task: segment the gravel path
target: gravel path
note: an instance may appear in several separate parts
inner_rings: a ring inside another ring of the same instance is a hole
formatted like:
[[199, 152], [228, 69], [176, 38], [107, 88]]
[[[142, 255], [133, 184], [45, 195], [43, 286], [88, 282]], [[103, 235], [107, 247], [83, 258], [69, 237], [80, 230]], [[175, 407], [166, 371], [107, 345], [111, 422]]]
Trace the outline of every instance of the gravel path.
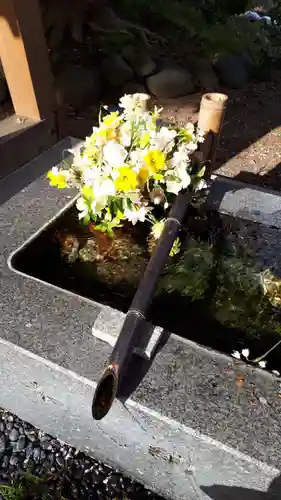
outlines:
[[[162, 500], [158, 496], [147, 490], [141, 485], [123, 476], [111, 468], [87, 456], [83, 453], [48, 435], [10, 413], [0, 409], [0, 500], [22, 500], [26, 498], [45, 500], [55, 499], [62, 500], [105, 500], [109, 499], [138, 500]], [[28, 495], [24, 492], [24, 488], [28, 490]], [[16, 486], [15, 490], [9, 486]]]

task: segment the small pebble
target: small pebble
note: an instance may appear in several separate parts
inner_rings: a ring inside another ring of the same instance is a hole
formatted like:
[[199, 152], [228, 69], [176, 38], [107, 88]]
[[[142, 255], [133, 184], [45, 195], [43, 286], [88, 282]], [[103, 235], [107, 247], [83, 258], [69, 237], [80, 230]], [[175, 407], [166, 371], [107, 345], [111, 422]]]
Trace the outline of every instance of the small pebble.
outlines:
[[59, 468], [63, 468], [65, 466], [65, 462], [62, 456], [61, 455], [57, 455], [59, 456], [56, 456], [56, 463]]
[[41, 451], [40, 448], [37, 447], [33, 449], [33, 458], [35, 462], [35, 463], [39, 463], [41, 455]]
[[37, 441], [37, 437], [34, 431], [26, 431], [25, 433], [28, 439], [32, 442], [33, 442]]
[[17, 456], [16, 455], [12, 455], [9, 462], [11, 466], [16, 466], [18, 464], [19, 460]]
[[15, 443], [17, 444], [16, 451], [19, 452], [23, 451], [25, 449], [26, 445], [26, 437], [24, 435], [20, 435], [18, 441]]
[[[47, 492], [45, 489], [42, 497], [55, 498], [55, 492], [59, 491], [60, 498], [67, 498], [71, 500], [111, 500], [115, 499], [156, 500], [153, 496], [142, 487], [127, 478], [123, 479], [122, 475], [108, 466], [86, 456], [81, 451], [77, 450], [22, 421], [17, 417], [0, 410], [0, 482], [15, 483], [21, 479], [24, 473], [33, 474], [43, 479], [48, 477]], [[131, 487], [132, 494], [127, 490], [127, 486]], [[41, 498], [40, 492], [37, 498]], [[0, 500], [4, 499], [0, 495]]]
[[3, 458], [1, 466], [2, 466], [2, 469], [4, 469], [8, 468], [9, 464], [9, 456], [7, 455], [6, 454]]
[[33, 455], [33, 447], [31, 443], [29, 443], [25, 451], [26, 460], [27, 459], [28, 459], [32, 457]]
[[19, 437], [19, 433], [17, 429], [13, 428], [10, 433], [9, 436], [10, 441], [17, 441], [18, 437]]
[[2, 434], [0, 437], [0, 453], [1, 453], [5, 452], [6, 446], [6, 441], [4, 436]]

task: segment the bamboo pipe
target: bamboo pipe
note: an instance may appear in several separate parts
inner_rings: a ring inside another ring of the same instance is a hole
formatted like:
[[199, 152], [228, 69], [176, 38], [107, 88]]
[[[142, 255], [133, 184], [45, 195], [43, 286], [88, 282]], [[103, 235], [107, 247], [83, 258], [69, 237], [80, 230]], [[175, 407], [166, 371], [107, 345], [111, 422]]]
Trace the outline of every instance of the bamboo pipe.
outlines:
[[[192, 196], [192, 191], [179, 193], [173, 205], [160, 238], [143, 276], [126, 317], [116, 343], [109, 360], [95, 391], [92, 404], [92, 415], [95, 420], [101, 420], [109, 411], [118, 392], [122, 380], [125, 374], [137, 341], [139, 324], [146, 319], [147, 311], [153, 299], [158, 280], [167, 260], [174, 241], [180, 228]], [[205, 152], [207, 160], [214, 156], [223, 120], [227, 97], [222, 94], [207, 94], [202, 98], [199, 116], [199, 126], [209, 142]], [[144, 98], [143, 111], [148, 103]]]
[[228, 99], [227, 95], [220, 93], [208, 93], [202, 96], [198, 121], [198, 128], [203, 132], [205, 140], [200, 149], [203, 156], [202, 160], [209, 163], [210, 170], [214, 161], [225, 114]]

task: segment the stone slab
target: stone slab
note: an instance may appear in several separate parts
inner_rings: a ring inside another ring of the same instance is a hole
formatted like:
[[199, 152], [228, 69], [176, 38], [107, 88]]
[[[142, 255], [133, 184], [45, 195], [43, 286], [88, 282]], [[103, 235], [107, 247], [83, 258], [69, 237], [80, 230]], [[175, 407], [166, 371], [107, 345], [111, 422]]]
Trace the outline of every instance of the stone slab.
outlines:
[[[102, 304], [95, 303], [16, 274], [7, 265], [8, 257], [66, 204], [75, 194], [68, 191], [59, 191], [50, 187], [44, 173], [61, 160], [65, 151], [74, 143], [68, 138], [0, 182], [0, 336], [2, 340], [0, 347], [0, 374], [1, 378], [0, 405], [5, 406], [20, 416], [76, 445], [79, 434], [74, 428], [82, 422], [89, 435], [81, 434], [81, 447], [93, 436], [91, 448], [101, 458], [123, 466], [131, 475], [139, 468], [138, 479], [143, 471], [135, 461], [126, 469], [132, 457], [128, 443], [134, 439], [135, 427], [126, 420], [127, 448], [116, 448], [115, 438], [111, 439], [122, 427], [112, 425], [117, 414], [111, 412], [101, 424], [106, 426], [107, 441], [112, 447], [104, 449], [104, 440], [97, 446], [99, 431], [91, 421], [90, 406], [94, 384], [99, 378], [111, 350], [110, 346], [92, 336], [92, 327], [103, 308]], [[158, 420], [167, 422], [167, 435], [174, 425], [184, 426], [201, 438], [217, 442], [234, 456], [238, 466], [247, 471], [243, 456], [251, 463], [262, 462], [265, 469], [276, 471], [264, 479], [263, 485], [256, 482], [262, 473], [252, 475], [251, 469], [244, 475], [232, 465], [225, 471], [226, 455], [219, 460], [214, 474], [195, 480], [206, 488], [237, 486], [265, 492], [281, 464], [280, 381], [270, 374], [165, 332], [167, 339], [152, 362], [139, 366], [138, 357], [133, 357], [134, 373], [140, 379], [130, 407], [142, 408], [139, 414], [134, 414], [131, 421], [146, 429], [146, 422], [154, 416]], [[240, 193], [237, 214], [252, 220], [257, 217], [255, 206], [266, 207], [266, 215], [261, 215], [268, 241], [267, 246], [274, 256], [280, 247], [280, 233], [276, 217], [281, 195], [243, 185], [217, 177], [211, 188], [209, 198], [226, 212], [231, 210], [229, 203], [235, 205], [235, 192]], [[78, 383], [48, 378], [42, 367], [50, 364], [60, 373], [71, 372]], [[177, 469], [177, 475], [165, 468], [165, 475], [170, 476], [173, 488], [166, 481], [164, 488], [176, 495], [176, 483], [180, 485], [179, 475], [186, 482], [186, 469]], [[196, 468], [199, 474], [212, 469], [215, 455], [199, 454]], [[185, 441], [187, 454], [193, 456], [199, 448], [199, 441]], [[148, 464], [151, 470], [155, 466], [155, 474], [148, 484], [152, 487], [161, 475], [157, 468], [164, 460]], [[13, 349], [25, 349], [26, 360], [19, 361]], [[208, 490], [209, 497], [218, 500], [224, 498], [220, 490], [214, 494]], [[151, 431], [159, 446], [157, 425]], [[232, 489], [227, 498], [237, 498], [237, 492]], [[237, 388], [237, 378], [243, 378], [244, 386]], [[87, 395], [80, 398], [79, 393], [87, 387]], [[48, 391], [44, 402], [41, 386]], [[8, 341], [12, 354], [9, 355], [5, 346]], [[241, 198], [243, 190], [249, 194]], [[34, 381], [39, 385], [33, 386], [30, 381]], [[55, 405], [49, 404], [52, 397]], [[142, 434], [139, 440], [145, 442]], [[62, 417], [66, 423], [61, 425]]]
[[207, 205], [218, 210], [221, 213], [238, 217], [242, 219], [260, 223], [266, 226], [274, 227], [280, 229], [281, 227], [281, 193], [276, 191], [268, 190], [258, 187], [254, 187], [250, 185], [221, 176], [212, 176], [213, 181], [207, 201]]
[[92, 395], [96, 384], [90, 381], [20, 348], [6, 341], [0, 340], [0, 359], [2, 388], [0, 397], [1, 405], [35, 425], [39, 425], [42, 430], [49, 434], [55, 434], [59, 439], [124, 472], [166, 498], [177, 500], [236, 500], [240, 498], [246, 500], [276, 500], [280, 498], [280, 471], [251, 458], [205, 435], [166, 416], [130, 400], [123, 406], [120, 402], [116, 402], [107, 417], [100, 422], [92, 421], [90, 409]]
[[[115, 345], [125, 319], [126, 314], [105, 305], [98, 315], [94, 323], [92, 330], [94, 337], [109, 344], [113, 348]], [[163, 333], [163, 329], [150, 323], [143, 321], [140, 326], [138, 337], [138, 342], [134, 349], [134, 353], [148, 360], [153, 357], [161, 339]]]

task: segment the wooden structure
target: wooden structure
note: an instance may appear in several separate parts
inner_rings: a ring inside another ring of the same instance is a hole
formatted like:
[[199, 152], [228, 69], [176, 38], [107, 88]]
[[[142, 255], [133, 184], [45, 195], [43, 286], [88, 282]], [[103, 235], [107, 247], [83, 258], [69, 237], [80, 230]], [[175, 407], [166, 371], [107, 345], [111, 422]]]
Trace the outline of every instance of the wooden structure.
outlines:
[[0, 121], [0, 178], [33, 158], [56, 142], [58, 138], [58, 132], [57, 117], [52, 76], [41, 16], [39, 0], [0, 0], [0, 57], [8, 85], [14, 108], [14, 115]]

